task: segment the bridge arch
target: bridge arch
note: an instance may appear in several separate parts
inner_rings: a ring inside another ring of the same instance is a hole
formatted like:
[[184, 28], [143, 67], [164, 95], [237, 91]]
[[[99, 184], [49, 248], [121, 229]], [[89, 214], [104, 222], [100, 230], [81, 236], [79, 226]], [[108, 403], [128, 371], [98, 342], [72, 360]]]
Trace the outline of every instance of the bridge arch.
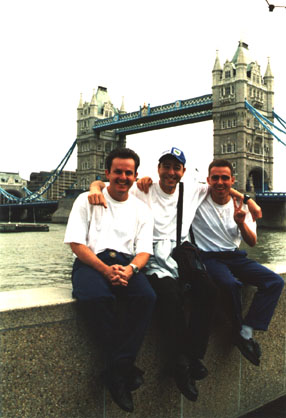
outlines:
[[270, 187], [270, 180], [268, 175], [264, 168], [260, 167], [253, 167], [249, 172], [247, 177], [246, 186], [246, 191], [251, 192], [261, 192], [268, 191]]
[[[12, 207], [9, 209], [8, 207], [4, 207], [0, 208], [0, 220], [5, 222], [10, 221], [21, 221], [25, 219], [27, 215], [27, 210], [26, 208], [22, 208], [18, 206], [17, 207], [15, 206], [16, 207]], [[10, 188], [9, 187], [5, 188], [6, 192], [15, 196], [18, 198], [21, 198], [25, 196], [25, 195], [24, 191], [20, 189], [16, 189], [12, 187]], [[5, 204], [10, 203], [8, 199], [7, 199], [2, 195], [0, 195], [0, 202], [1, 204]]]

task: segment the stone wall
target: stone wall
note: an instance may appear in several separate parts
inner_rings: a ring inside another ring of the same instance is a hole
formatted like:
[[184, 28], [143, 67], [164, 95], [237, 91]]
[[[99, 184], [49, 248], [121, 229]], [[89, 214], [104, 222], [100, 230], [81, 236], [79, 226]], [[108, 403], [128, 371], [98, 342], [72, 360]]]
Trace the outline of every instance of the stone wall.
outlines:
[[[77, 313], [75, 301], [71, 299], [71, 288], [43, 288], [0, 293], [2, 385], [1, 418], [32, 418], [37, 417], [76, 418], [89, 418], [98, 417], [119, 418], [127, 415], [112, 402], [109, 393], [105, 391], [99, 377], [99, 372], [103, 369], [102, 359], [95, 342], [91, 340]], [[197, 384], [200, 393], [197, 403], [188, 402], [179, 392], [171, 379], [162, 373], [162, 348], [159, 343], [156, 317], [154, 319], [138, 358], [137, 365], [145, 370], [145, 384], [133, 395], [135, 410], [132, 416], [140, 418], [177, 418], [181, 417], [208, 418], [233, 418], [238, 417], [268, 402], [286, 394], [286, 293], [284, 289], [270, 327], [267, 333], [256, 333], [255, 337], [260, 343], [262, 350], [261, 366], [256, 367], [243, 358], [237, 348], [231, 344], [230, 329], [217, 320], [211, 339], [205, 362], [209, 370], [209, 376]], [[248, 287], [243, 293], [245, 309], [252, 297], [253, 289]]]

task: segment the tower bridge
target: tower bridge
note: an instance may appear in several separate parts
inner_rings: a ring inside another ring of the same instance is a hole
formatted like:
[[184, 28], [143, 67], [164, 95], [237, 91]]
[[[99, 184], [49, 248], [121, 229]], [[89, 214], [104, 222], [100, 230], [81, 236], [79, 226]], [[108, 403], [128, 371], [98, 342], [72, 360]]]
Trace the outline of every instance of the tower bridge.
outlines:
[[[88, 189], [90, 182], [97, 178], [105, 179], [105, 157], [112, 149], [126, 146], [126, 136], [143, 132], [210, 120], [213, 120], [214, 133], [213, 140], [214, 158], [227, 159], [232, 163], [236, 180], [234, 187], [242, 192], [257, 193], [265, 193], [262, 201], [276, 201], [276, 205], [285, 204], [286, 200], [285, 196], [271, 194], [273, 187], [273, 137], [279, 139], [271, 130], [274, 119], [274, 77], [272, 73], [269, 59], [264, 75], [262, 75], [260, 65], [251, 58], [248, 45], [240, 41], [231, 61], [227, 60], [222, 67], [217, 51], [212, 73], [212, 93], [189, 99], [179, 99], [167, 104], [152, 107], [145, 104], [136, 111], [126, 113], [123, 99], [120, 109], [115, 108], [110, 99], [106, 87], [99, 86], [96, 93], [94, 91], [90, 102], [84, 102], [81, 94], [77, 112], [77, 138], [63, 161], [67, 162], [77, 142], [77, 186], [83, 190]], [[51, 183], [60, 171], [58, 166], [44, 188]], [[280, 119], [283, 126], [282, 132], [286, 133], [286, 122]]]

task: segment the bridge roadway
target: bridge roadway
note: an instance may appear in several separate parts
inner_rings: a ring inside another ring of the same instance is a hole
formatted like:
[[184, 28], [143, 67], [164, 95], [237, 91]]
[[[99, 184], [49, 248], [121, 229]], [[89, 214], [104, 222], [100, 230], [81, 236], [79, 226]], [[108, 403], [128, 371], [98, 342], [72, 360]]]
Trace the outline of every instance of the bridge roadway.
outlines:
[[212, 106], [213, 102], [211, 93], [207, 95], [201, 96], [195, 98], [183, 100], [178, 100], [172, 103], [152, 107], [145, 105], [137, 111], [129, 113], [117, 114], [114, 117], [102, 119], [95, 122], [93, 129], [96, 132], [108, 130], [116, 130], [116, 133], [121, 135], [128, 134], [128, 135], [142, 132], [198, 122], [208, 120], [212, 120]]
[[56, 209], [58, 205], [59, 200], [50, 201], [48, 200], [44, 201], [40, 200], [42, 201], [23, 202], [15, 203], [8, 203], [0, 204], [0, 209], [3, 208], [23, 208], [42, 207], [40, 208], [48, 207], [52, 209], [54, 208]]

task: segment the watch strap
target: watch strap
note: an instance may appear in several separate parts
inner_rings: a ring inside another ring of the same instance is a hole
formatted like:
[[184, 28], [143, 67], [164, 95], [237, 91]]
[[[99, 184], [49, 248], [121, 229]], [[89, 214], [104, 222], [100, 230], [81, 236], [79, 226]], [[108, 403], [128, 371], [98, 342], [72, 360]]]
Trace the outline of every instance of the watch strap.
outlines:
[[251, 200], [251, 196], [247, 195], [248, 194], [244, 194], [243, 201], [244, 205], [245, 204], [247, 203], [250, 198]]

